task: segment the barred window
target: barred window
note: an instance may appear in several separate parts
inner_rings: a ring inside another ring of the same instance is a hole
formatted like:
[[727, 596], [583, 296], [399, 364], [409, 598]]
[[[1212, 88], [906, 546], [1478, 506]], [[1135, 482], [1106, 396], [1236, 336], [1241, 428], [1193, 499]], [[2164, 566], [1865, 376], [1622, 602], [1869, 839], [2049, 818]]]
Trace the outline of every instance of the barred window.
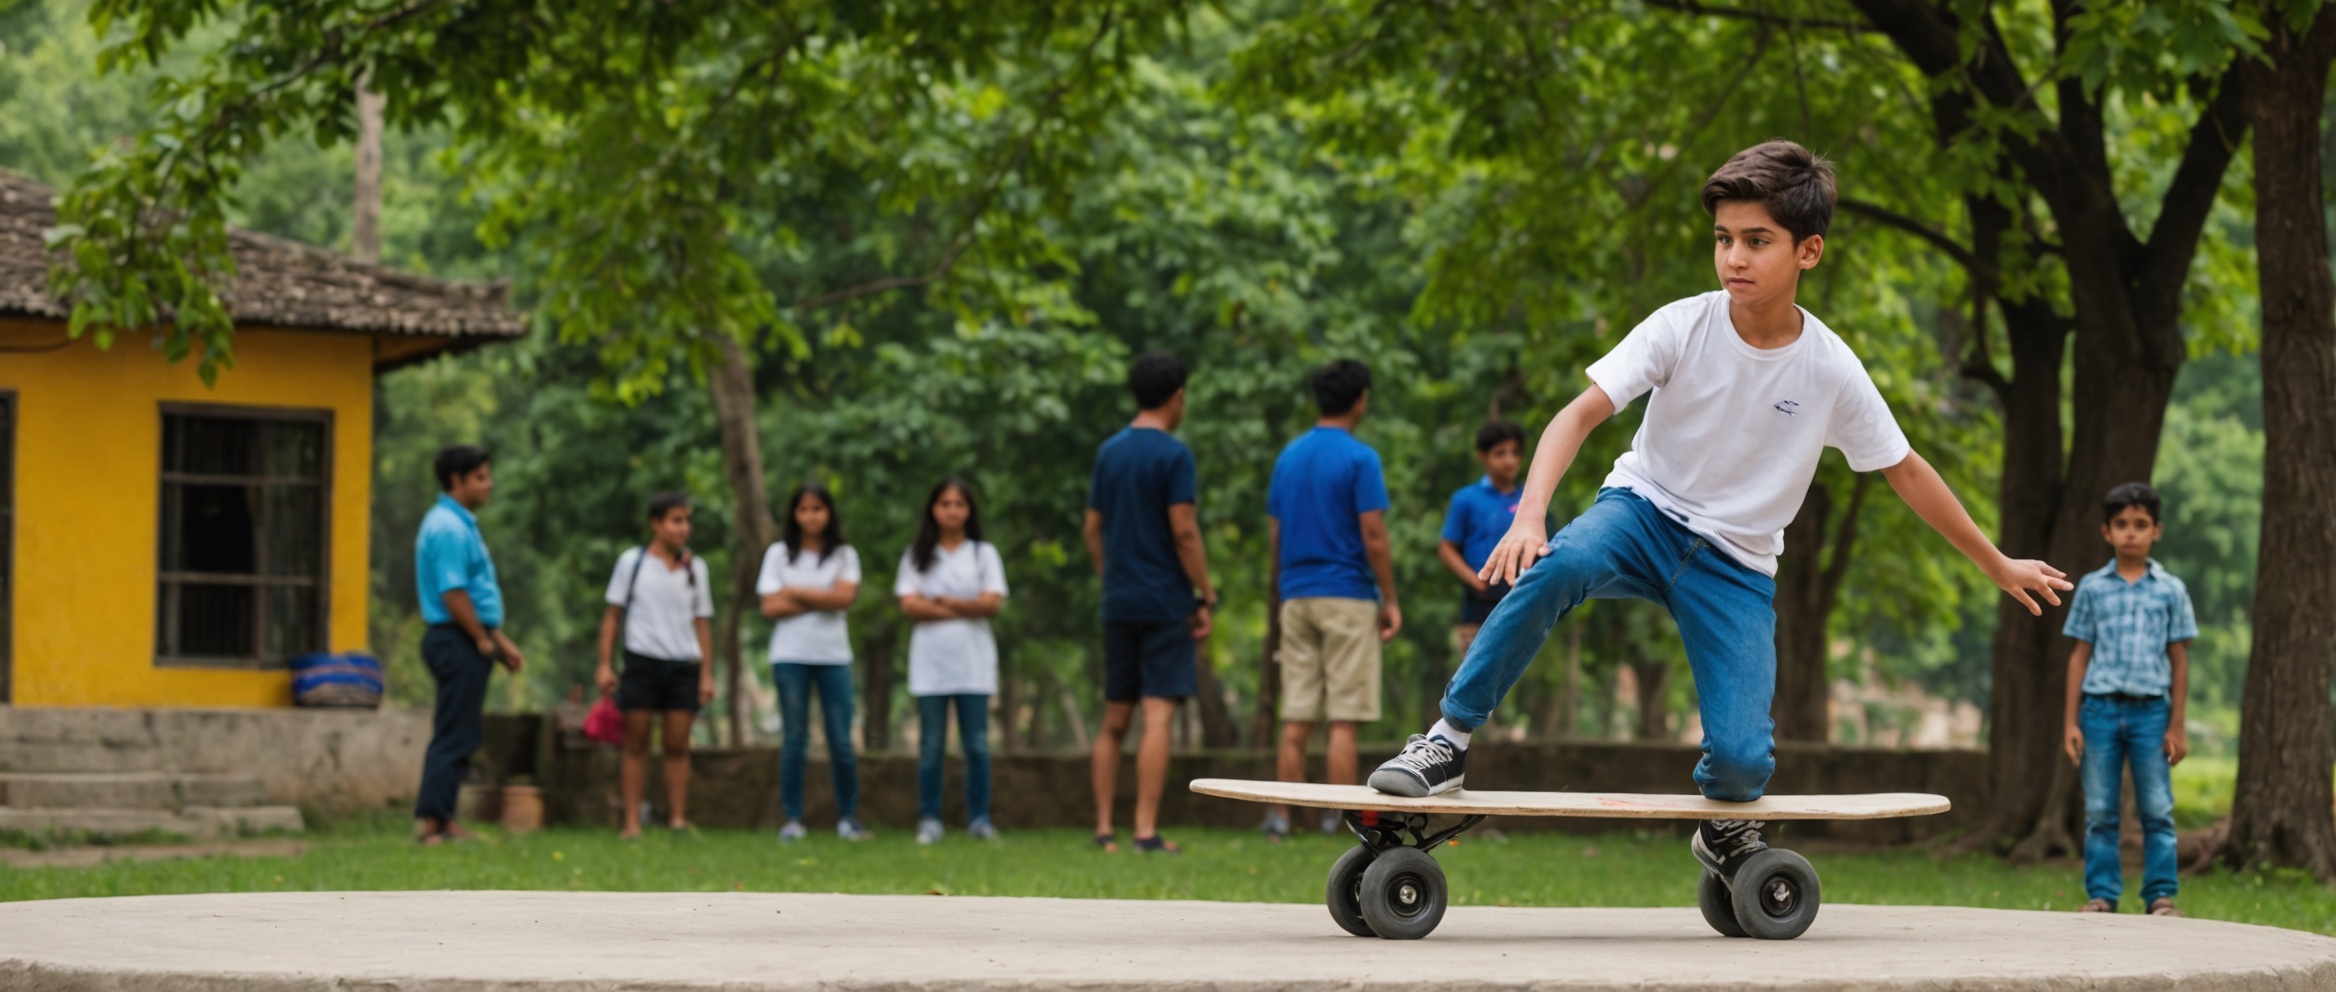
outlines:
[[281, 667], [294, 656], [325, 650], [330, 473], [330, 411], [173, 405], [163, 407], [157, 634], [157, 664], [216, 667]]

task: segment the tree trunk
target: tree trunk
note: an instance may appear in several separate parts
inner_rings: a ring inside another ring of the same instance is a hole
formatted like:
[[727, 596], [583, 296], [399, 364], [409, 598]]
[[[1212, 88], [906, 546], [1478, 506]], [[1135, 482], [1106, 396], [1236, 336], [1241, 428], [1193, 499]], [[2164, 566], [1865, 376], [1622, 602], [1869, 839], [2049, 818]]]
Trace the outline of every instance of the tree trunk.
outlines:
[[1214, 636], [1196, 645], [1196, 704], [1202, 728], [1201, 741], [1206, 748], [1232, 748], [1240, 746], [1239, 734], [1223, 690], [1214, 673], [1215, 641]]
[[[998, 644], [998, 689], [992, 701], [997, 711], [991, 735], [998, 748], [1013, 748], [1017, 740], [1020, 681], [1015, 674], [1009, 637]], [[1036, 607], [1038, 600], [1034, 597], [1025, 604]], [[1041, 607], [1031, 609], [1032, 614], [1043, 615]]]
[[1668, 740], [1670, 736], [1666, 698], [1667, 681], [1672, 668], [1666, 659], [1636, 660], [1631, 665], [1636, 684], [1637, 719], [1636, 724], [1636, 739], [1643, 742], [1656, 742]]
[[[1965, 838], [1973, 846], [2007, 845], [2035, 834], [2039, 822], [2062, 822], [2061, 816], [2043, 817], [2048, 798], [2072, 788], [2061, 769], [2069, 764], [2060, 753], [2059, 725], [2065, 676], [2065, 655], [2056, 651], [2057, 626], [2037, 619], [2010, 597], [1999, 598], [1992, 654], [1990, 754], [1991, 814], [1986, 825]], [[2003, 465], [1998, 490], [1998, 547], [2009, 556], [2025, 558], [2046, 558], [2064, 487], [2061, 423], [2061, 372], [2069, 328], [2040, 303], [2002, 305], [2013, 373], [1999, 388], [2005, 429]]]
[[1275, 746], [1279, 699], [1281, 686], [1278, 660], [1281, 632], [1277, 600], [1269, 599], [1266, 635], [1261, 648], [1261, 668], [1258, 675], [1258, 691], [1251, 723], [1251, 746], [1269, 748]]
[[1775, 598], [1777, 677], [1773, 711], [1778, 739], [1825, 742], [1829, 733], [1828, 620], [1837, 603], [1855, 541], [1857, 520], [1871, 480], [1870, 472], [1857, 475], [1850, 500], [1837, 526], [1830, 528], [1834, 500], [1822, 481], [1813, 480], [1800, 510], [1786, 530], [1777, 578]]
[[[1964, 21], [1973, 11], [1923, 0], [1851, 0], [1853, 5], [1927, 77], [1956, 84], [1935, 86], [1931, 112], [1942, 149], [1962, 139], [1980, 106], [2024, 123], [2003, 132], [2001, 168], [2047, 206], [2067, 278], [2074, 328], [2073, 425], [2065, 474], [2059, 467], [2060, 412], [2024, 402], [2045, 391], [2044, 375], [2058, 380], [2059, 365], [2022, 367], [2011, 382], [1994, 382], [2006, 405], [2006, 461], [2002, 487], [2006, 553], [2022, 555], [2013, 529], [2046, 521], [2037, 535], [2044, 560], [2074, 575], [2098, 566], [2109, 554], [2099, 537], [2095, 501], [2117, 483], [2149, 478], [2173, 381], [2186, 355], [2179, 324], [2183, 286], [2222, 180], [2247, 128], [2237, 65], [2186, 78], [2201, 102], [2145, 240], [2126, 220], [2111, 167], [2105, 90], [2088, 89], [2074, 73], [2046, 83], [2028, 80], [1992, 21], [1976, 32]], [[2059, 753], [2063, 668], [2070, 645], [2056, 634], [2065, 608], [2049, 608], [2037, 619], [2007, 602], [1998, 614], [1991, 721], [1991, 816], [1967, 844], [2013, 843], [2015, 857], [2070, 847], [2075, 777]], [[1964, 253], [1976, 277], [1991, 278], [2000, 256], [1977, 237], [1994, 208], [1971, 196], [1975, 245]], [[2052, 4], [2055, 45], [2068, 45], [2081, 3]], [[2001, 301], [2009, 324], [2042, 301]], [[2027, 342], [2031, 355], [2061, 348], [2053, 342]], [[2047, 105], [2037, 92], [2049, 84], [2056, 97]], [[2012, 333], [2017, 369], [2023, 340]], [[1949, 239], [1916, 226], [1934, 244]], [[2037, 462], [2016, 463], [2015, 447]], [[2029, 323], [2053, 322], [2031, 312]]]
[[1569, 739], [1578, 733], [1578, 714], [1582, 673], [1582, 629], [1579, 623], [1567, 624], [1567, 640], [1564, 657], [1566, 666], [1562, 691], [1559, 697], [1559, 710], [1555, 727], [1556, 736]]
[[2253, 640], [2243, 690], [2238, 772], [2230, 826], [2220, 857], [2235, 866], [2281, 865], [2306, 869], [2322, 880], [2336, 878], [2336, 814], [2332, 814], [2331, 770], [2336, 767], [2336, 712], [2330, 701], [2331, 678], [2336, 675], [2336, 520], [2327, 510], [2328, 495], [2336, 490], [2336, 340], [2336, 281], [2331, 280], [2322, 189], [2320, 131], [2332, 54], [2336, 56], [2336, 14], [2323, 6], [2300, 37], [2284, 18], [2282, 5], [2265, 5], [2267, 64], [2249, 63], [2247, 107], [2253, 133], [2257, 255], [2261, 301], [2265, 448], [2260, 553], [2252, 614]]
[[890, 748], [891, 712], [896, 649], [901, 622], [888, 618], [872, 624], [863, 642], [864, 654], [861, 664], [863, 675], [863, 738], [866, 749], [873, 753]]
[[742, 747], [750, 716], [743, 688], [744, 654], [740, 640], [743, 615], [758, 608], [754, 589], [764, 551], [780, 531], [771, 512], [755, 419], [755, 398], [751, 362], [743, 346], [731, 339], [716, 338], [722, 360], [709, 373], [709, 388], [719, 430], [723, 468], [734, 505], [735, 551], [730, 608], [715, 620], [717, 652], [727, 664], [725, 697], [730, 722], [728, 744]]
[[384, 98], [360, 82], [355, 97], [358, 131], [354, 151], [354, 198], [352, 214], [351, 253], [359, 262], [378, 264], [381, 257], [380, 218], [381, 204], [382, 144]]
[[1044, 716], [1049, 697], [1055, 690], [1056, 680], [1051, 673], [1043, 673], [1031, 699], [1031, 717], [1025, 739], [1025, 747], [1034, 750], [1051, 749], [1052, 743], [1046, 735]]

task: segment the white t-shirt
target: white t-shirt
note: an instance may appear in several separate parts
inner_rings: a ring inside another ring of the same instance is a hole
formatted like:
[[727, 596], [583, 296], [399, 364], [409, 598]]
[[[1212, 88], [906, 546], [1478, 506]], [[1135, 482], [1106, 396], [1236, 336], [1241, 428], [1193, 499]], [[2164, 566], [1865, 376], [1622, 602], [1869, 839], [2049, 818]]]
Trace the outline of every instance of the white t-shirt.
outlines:
[[623, 648], [634, 653], [665, 660], [703, 662], [693, 620], [712, 616], [714, 612], [707, 569], [703, 557], [691, 555], [687, 570], [670, 568], [663, 559], [653, 556], [641, 564], [635, 581], [635, 565], [645, 550], [637, 546], [619, 555], [605, 598], [608, 604], [627, 608], [623, 621]]
[[1858, 358], [1838, 336], [1805, 309], [1800, 338], [1780, 349], [1755, 349], [1734, 330], [1725, 292], [1714, 292], [1672, 303], [1645, 319], [1618, 347], [1586, 369], [1588, 377], [1608, 395], [1618, 411], [1645, 392], [1654, 392], [1631, 450], [1620, 456], [1604, 485], [1628, 488], [1748, 566], [1773, 577], [1784, 531], [1804, 501], [1824, 447], [1841, 449], [1853, 471], [1866, 472], [1897, 465], [1912, 449]]
[[[910, 645], [909, 690], [912, 695], [993, 694], [997, 691], [998, 651], [987, 618], [964, 618], [948, 620], [915, 622]], [[991, 591], [1003, 596], [1008, 592], [1000, 554], [988, 542], [966, 541], [953, 552], [937, 546], [930, 571], [916, 570], [911, 549], [902, 555], [895, 587], [896, 596], [975, 598]]]
[[[773, 625], [768, 656], [771, 663], [847, 664], [853, 659], [844, 610], [818, 610], [779, 619]], [[780, 541], [766, 549], [756, 587], [757, 596], [766, 596], [788, 588], [822, 592], [839, 583], [859, 583], [862, 574], [855, 548], [847, 545], [825, 556], [806, 550], [790, 558], [787, 545]]]

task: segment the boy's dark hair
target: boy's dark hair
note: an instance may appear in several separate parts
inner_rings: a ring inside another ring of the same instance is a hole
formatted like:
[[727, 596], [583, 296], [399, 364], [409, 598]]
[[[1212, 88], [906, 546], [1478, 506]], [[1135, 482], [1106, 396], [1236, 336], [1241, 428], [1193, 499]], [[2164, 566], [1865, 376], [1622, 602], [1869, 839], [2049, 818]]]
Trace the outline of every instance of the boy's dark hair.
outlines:
[[1791, 235], [1796, 246], [1809, 237], [1827, 233], [1837, 200], [1833, 164], [1797, 143], [1779, 138], [1736, 153], [1712, 175], [1702, 187], [1701, 200], [1707, 212], [1716, 213], [1717, 206], [1726, 200], [1759, 202]]
[[1170, 400], [1178, 390], [1186, 385], [1188, 374], [1186, 367], [1172, 352], [1157, 350], [1140, 355], [1131, 365], [1127, 378], [1127, 383], [1141, 410], [1156, 409]]
[[661, 520], [669, 513], [676, 509], [692, 507], [692, 503], [687, 493], [679, 490], [669, 490], [653, 494], [647, 505], [647, 520], [653, 523]]
[[1515, 422], [1507, 420], [1491, 420], [1482, 425], [1476, 433], [1475, 442], [1476, 451], [1480, 454], [1488, 453], [1500, 443], [1515, 441], [1522, 448], [1524, 437], [1523, 427]]
[[1371, 385], [1371, 372], [1363, 363], [1350, 359], [1338, 359], [1319, 367], [1310, 374], [1309, 383], [1321, 415], [1336, 417], [1350, 412]]
[[983, 541], [978, 504], [968, 483], [961, 478], [952, 476], [939, 482], [929, 494], [911, 550], [912, 561], [919, 572], [929, 571], [933, 564], [940, 536], [940, 528], [932, 508], [947, 491], [956, 490], [967, 504], [968, 514], [964, 527], [965, 538], [970, 541]]
[[2143, 509], [2154, 523], [2161, 523], [2161, 498], [2157, 491], [2146, 483], [2129, 482], [2112, 488], [2104, 498], [2103, 507], [2103, 521], [2106, 525], [2127, 508], [2136, 507]]
[[787, 557], [790, 564], [800, 555], [804, 546], [804, 532], [796, 514], [804, 500], [812, 499], [822, 504], [828, 512], [828, 522], [818, 536], [822, 543], [817, 561], [823, 563], [840, 548], [848, 544], [841, 526], [839, 513], [831, 494], [825, 487], [815, 482], [806, 482], [793, 491], [787, 500], [785, 513], [782, 520], [782, 541], [787, 549]]
[[458, 444], [442, 448], [434, 458], [434, 471], [442, 491], [451, 491], [455, 479], [468, 474], [491, 461], [491, 456], [487, 449], [476, 445]]

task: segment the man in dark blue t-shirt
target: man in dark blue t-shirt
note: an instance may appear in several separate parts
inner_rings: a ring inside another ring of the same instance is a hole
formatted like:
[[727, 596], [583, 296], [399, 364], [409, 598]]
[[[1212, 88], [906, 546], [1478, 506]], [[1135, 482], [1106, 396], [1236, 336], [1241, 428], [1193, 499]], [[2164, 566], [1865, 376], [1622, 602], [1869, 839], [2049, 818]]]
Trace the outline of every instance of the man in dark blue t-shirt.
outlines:
[[1140, 410], [1130, 425], [1106, 441], [1098, 451], [1084, 523], [1084, 538], [1104, 587], [1103, 608], [1106, 714], [1092, 757], [1099, 847], [1116, 852], [1113, 810], [1119, 754], [1140, 700], [1146, 726], [1139, 746], [1133, 840], [1137, 850], [1177, 852], [1177, 846], [1157, 836], [1157, 818], [1168, 767], [1170, 732], [1178, 702], [1196, 693], [1195, 644], [1209, 635], [1215, 595], [1196, 518], [1196, 468], [1191, 450], [1172, 435], [1184, 416], [1186, 369], [1174, 355], [1160, 350], [1137, 358], [1127, 378]]

